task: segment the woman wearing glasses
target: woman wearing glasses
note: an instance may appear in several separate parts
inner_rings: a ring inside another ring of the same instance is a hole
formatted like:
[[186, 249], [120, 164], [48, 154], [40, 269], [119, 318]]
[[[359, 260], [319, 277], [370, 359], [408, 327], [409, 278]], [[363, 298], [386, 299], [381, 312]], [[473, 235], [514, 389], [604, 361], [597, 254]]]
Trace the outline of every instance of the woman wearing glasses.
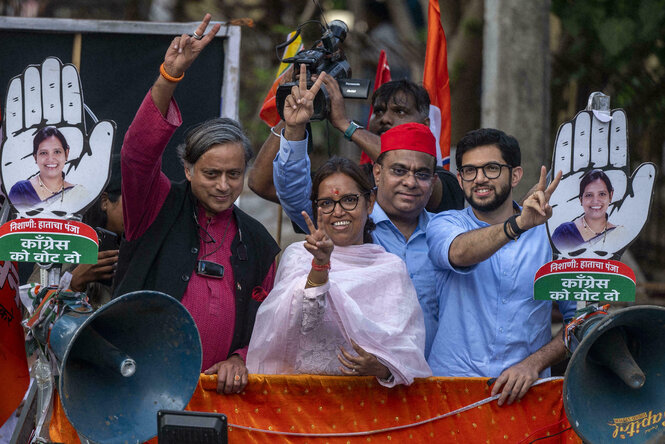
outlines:
[[602, 170], [592, 170], [584, 175], [580, 181], [578, 198], [584, 212], [572, 221], [564, 223], [558, 226], [552, 235], [552, 241], [559, 250], [569, 251], [579, 247], [583, 248], [585, 243], [590, 246], [603, 245], [608, 241], [608, 235], [615, 236], [619, 227], [609, 222], [607, 212], [609, 205], [612, 201], [614, 189], [608, 176]]
[[382, 385], [410, 384], [414, 377], [426, 377], [432, 374], [424, 358], [425, 329], [421, 308], [403, 261], [380, 246], [371, 243], [371, 231], [374, 225], [369, 215], [373, 208], [375, 197], [370, 183], [357, 165], [345, 158], [332, 158], [318, 170], [313, 180], [312, 197], [314, 214], [318, 214], [317, 225], [303, 212], [310, 231], [304, 243], [293, 244], [286, 249], [280, 263], [274, 288], [259, 309], [248, 353], [247, 364], [250, 372], [265, 374], [290, 374], [294, 373], [363, 376], [375, 376]]

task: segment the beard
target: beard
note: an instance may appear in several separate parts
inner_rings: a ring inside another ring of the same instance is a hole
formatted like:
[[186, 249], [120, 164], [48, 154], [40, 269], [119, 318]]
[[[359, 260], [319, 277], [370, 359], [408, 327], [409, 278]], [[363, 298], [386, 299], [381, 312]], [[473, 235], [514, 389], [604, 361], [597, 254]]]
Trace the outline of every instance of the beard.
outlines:
[[479, 202], [474, 199], [473, 194], [473, 190], [466, 194], [466, 200], [473, 209], [480, 212], [491, 212], [501, 207], [510, 195], [511, 189], [509, 185], [498, 187], [494, 187], [495, 194], [494, 198], [488, 201]]

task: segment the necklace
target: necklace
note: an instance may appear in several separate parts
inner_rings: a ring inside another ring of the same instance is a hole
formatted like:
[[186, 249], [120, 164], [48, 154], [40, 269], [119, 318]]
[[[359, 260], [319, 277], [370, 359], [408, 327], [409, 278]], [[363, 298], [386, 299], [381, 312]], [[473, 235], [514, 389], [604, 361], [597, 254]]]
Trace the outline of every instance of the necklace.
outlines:
[[588, 230], [596, 236], [598, 236], [603, 233], [606, 232], [607, 228], [607, 220], [606, 218], [604, 229], [600, 232], [596, 232], [589, 227], [587, 223], [584, 214], [583, 219], [583, 224], [584, 228]]
[[39, 173], [38, 178], [39, 186], [45, 189], [53, 195], [57, 194], [63, 191], [64, 189], [64, 180], [63, 183], [61, 186], [60, 190], [56, 191], [53, 191], [46, 186], [41, 179], [41, 175]]

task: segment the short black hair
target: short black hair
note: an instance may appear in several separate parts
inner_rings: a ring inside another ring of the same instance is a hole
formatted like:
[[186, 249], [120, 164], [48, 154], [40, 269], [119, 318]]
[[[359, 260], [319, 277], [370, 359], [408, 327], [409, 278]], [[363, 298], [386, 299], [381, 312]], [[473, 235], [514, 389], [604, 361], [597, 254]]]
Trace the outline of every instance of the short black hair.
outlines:
[[430, 98], [428, 92], [424, 87], [406, 79], [401, 79], [387, 82], [381, 85], [373, 94], [371, 98], [372, 105], [376, 107], [379, 104], [385, 104], [395, 97], [395, 95], [401, 92], [408, 96], [413, 97], [416, 110], [420, 113], [423, 120], [429, 116]]
[[33, 140], [33, 156], [36, 156], [39, 146], [44, 140], [50, 137], [56, 137], [61, 143], [64, 150], [67, 151], [69, 150], [69, 146], [65, 137], [56, 127], [52, 126], [45, 126], [38, 131], [35, 136]]
[[584, 174], [580, 182], [579, 191], [579, 198], [581, 199], [584, 193], [585, 188], [591, 183], [597, 180], [602, 180], [605, 184], [607, 188], [608, 192], [612, 193], [614, 191], [613, 187], [609, 178], [602, 170], [594, 169]]
[[521, 153], [518, 141], [513, 137], [500, 130], [491, 128], [483, 128], [468, 132], [457, 144], [455, 159], [458, 168], [462, 166], [462, 157], [468, 151], [480, 146], [489, 145], [495, 145], [500, 149], [503, 159], [509, 166], [514, 167], [521, 165]]

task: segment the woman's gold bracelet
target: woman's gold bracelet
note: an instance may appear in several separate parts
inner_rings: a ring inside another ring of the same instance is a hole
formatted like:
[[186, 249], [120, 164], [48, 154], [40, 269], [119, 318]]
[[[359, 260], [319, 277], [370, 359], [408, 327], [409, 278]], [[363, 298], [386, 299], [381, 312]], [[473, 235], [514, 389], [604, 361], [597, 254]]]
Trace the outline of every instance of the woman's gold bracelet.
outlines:
[[319, 283], [313, 282], [308, 276], [307, 281], [307, 285], [311, 287], [317, 287], [325, 285], [325, 284], [327, 281], [322, 282], [324, 283]]

